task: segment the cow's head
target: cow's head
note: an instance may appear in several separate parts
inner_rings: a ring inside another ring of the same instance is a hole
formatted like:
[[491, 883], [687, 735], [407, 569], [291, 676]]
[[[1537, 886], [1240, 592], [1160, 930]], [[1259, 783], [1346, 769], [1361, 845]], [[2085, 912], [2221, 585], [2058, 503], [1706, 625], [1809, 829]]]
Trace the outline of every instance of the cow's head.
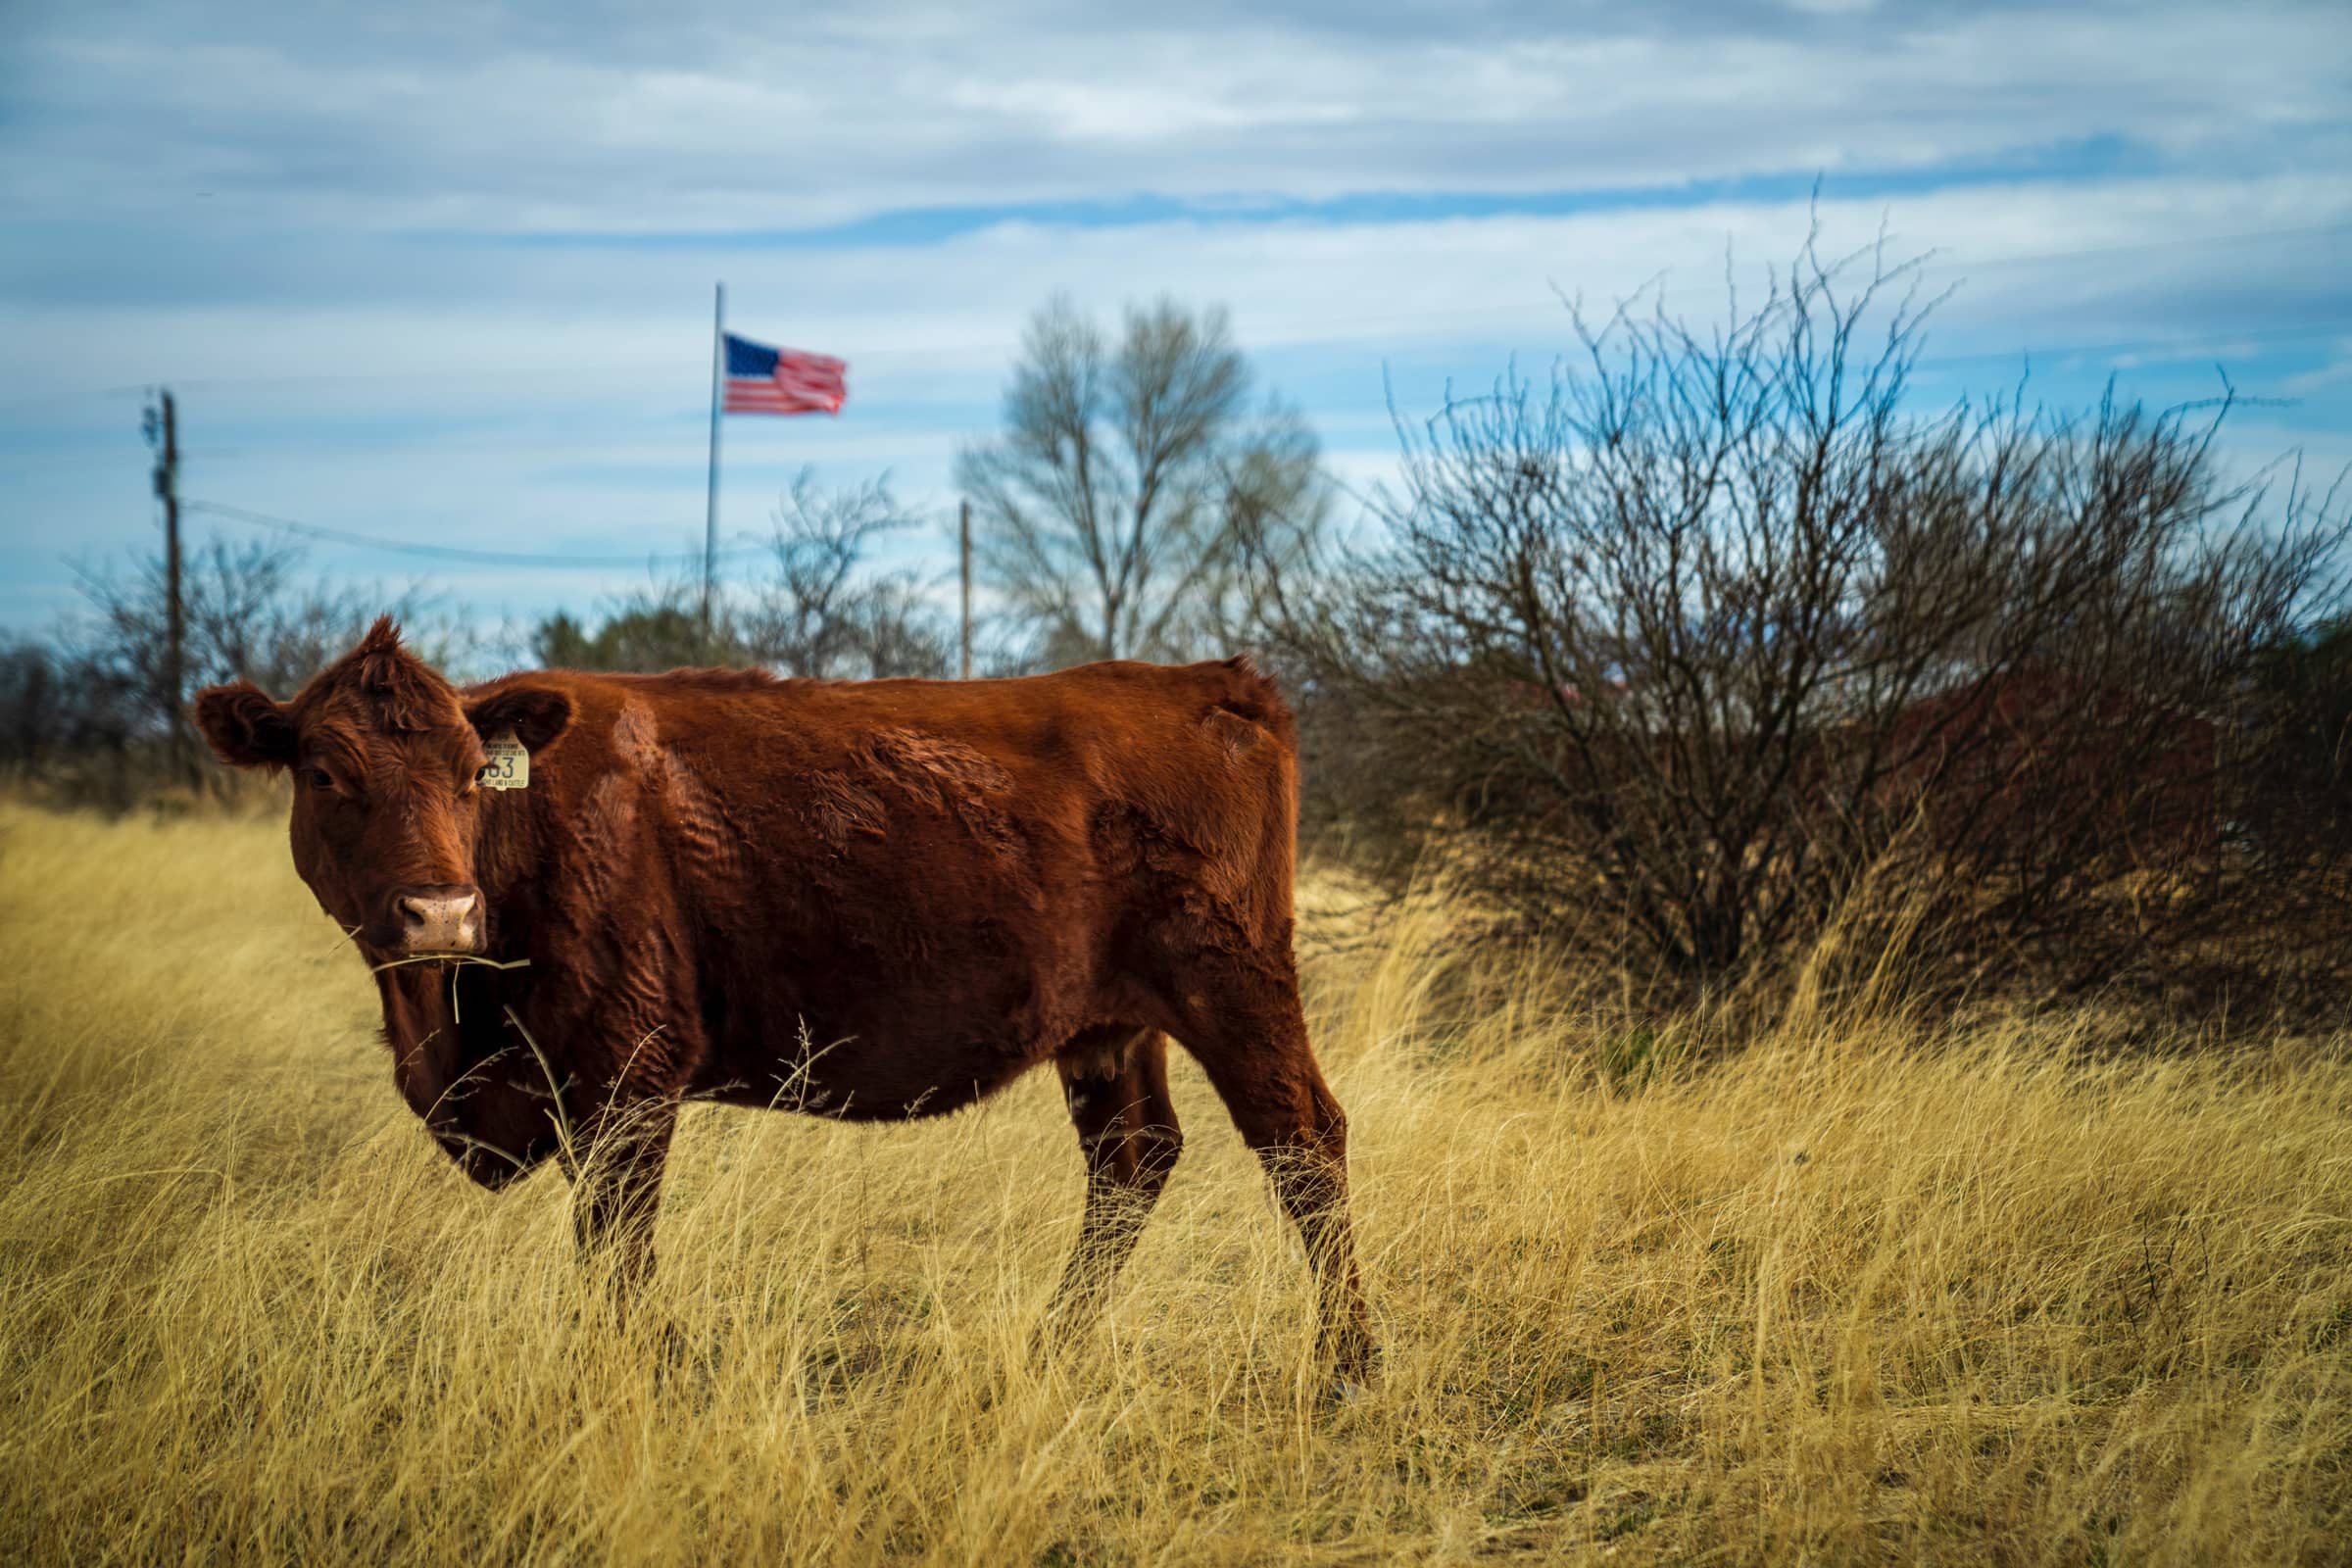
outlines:
[[484, 852], [486, 798], [477, 781], [487, 761], [485, 742], [511, 732], [533, 754], [557, 740], [571, 719], [571, 702], [561, 690], [523, 680], [467, 702], [442, 676], [403, 648], [388, 616], [378, 620], [357, 647], [282, 704], [247, 681], [207, 689], [194, 702], [195, 722], [215, 752], [233, 766], [293, 773], [294, 791], [290, 832], [295, 867], [327, 914], [349, 931], [383, 981], [386, 1034], [403, 1097], [467, 1175], [494, 1189], [531, 1167], [555, 1148], [546, 1110], [510, 1082], [464, 1059], [461, 1042], [425, 993], [381, 968], [425, 954], [484, 954], [494, 938]]
[[295, 867], [322, 906], [377, 963], [423, 954], [484, 953], [491, 936], [477, 860], [484, 797], [476, 781], [487, 761], [484, 741], [512, 731], [534, 754], [561, 735], [570, 719], [570, 699], [555, 688], [514, 683], [467, 704], [442, 676], [402, 647], [393, 620], [384, 616], [351, 652], [282, 704], [247, 681], [204, 690], [193, 705], [196, 724], [220, 758], [233, 766], [293, 773], [291, 839]]

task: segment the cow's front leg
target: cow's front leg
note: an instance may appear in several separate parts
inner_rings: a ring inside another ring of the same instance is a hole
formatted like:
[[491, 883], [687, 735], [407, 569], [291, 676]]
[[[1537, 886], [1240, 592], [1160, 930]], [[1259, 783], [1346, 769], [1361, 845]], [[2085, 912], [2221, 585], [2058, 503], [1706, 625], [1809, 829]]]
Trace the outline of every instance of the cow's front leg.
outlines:
[[662, 1175], [678, 1109], [675, 1100], [651, 1098], [614, 1106], [602, 1115], [573, 1151], [575, 1237], [584, 1262], [609, 1269], [615, 1307], [625, 1315], [630, 1297], [651, 1274], [655, 1264], [654, 1232]]

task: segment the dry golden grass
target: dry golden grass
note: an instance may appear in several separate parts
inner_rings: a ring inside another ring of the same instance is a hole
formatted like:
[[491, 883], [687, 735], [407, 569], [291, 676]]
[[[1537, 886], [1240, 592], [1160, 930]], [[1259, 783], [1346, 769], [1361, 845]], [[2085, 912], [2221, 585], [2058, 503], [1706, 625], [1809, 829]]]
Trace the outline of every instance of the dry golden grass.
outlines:
[[2268, 1562], [2343, 1560], [2352, 1524], [2352, 1073], [2340, 1041], [2232, 1056], [2085, 1061], [2056, 1025], [1990, 1027], [1930, 1049], [1892, 1022], [1809, 1016], [1708, 1069], [1644, 1075], [1646, 1041], [1579, 1021], [1544, 972], [1446, 969], [1405, 924], [1381, 946], [1309, 961], [1316, 1037], [1355, 1127], [1358, 1214], [1387, 1357], [1376, 1395], [1328, 1417], [1307, 1399], [1308, 1296], [1293, 1241], [1197, 1071], [1179, 1081], [1192, 1148], [1102, 1329], [1043, 1369], [1026, 1348], [1078, 1212], [1078, 1155], [1052, 1084], [1034, 1079], [977, 1114], [887, 1131], [710, 1108], [691, 1112], [672, 1169], [651, 1312], [672, 1335], [605, 1326], [571, 1262], [562, 1179], [550, 1171], [498, 1199], [469, 1188], [396, 1101], [365, 973], [293, 878], [277, 830], [248, 822], [116, 825], [0, 808], [0, 1556], [9, 1560], [1249, 1562], [1616, 1559]]

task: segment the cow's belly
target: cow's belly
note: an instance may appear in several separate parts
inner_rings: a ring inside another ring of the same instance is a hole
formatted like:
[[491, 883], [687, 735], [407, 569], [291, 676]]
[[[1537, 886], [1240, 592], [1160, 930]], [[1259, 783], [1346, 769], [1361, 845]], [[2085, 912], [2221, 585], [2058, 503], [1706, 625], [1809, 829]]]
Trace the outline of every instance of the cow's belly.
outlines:
[[1110, 925], [1094, 887], [1082, 879], [1040, 886], [1023, 858], [1013, 867], [981, 858], [973, 845], [952, 836], [930, 842], [859, 843], [823, 877], [764, 880], [734, 917], [710, 924], [731, 936], [701, 984], [710, 1054], [699, 1089], [733, 1103], [770, 1105], [850, 1119], [895, 1119], [945, 1113], [992, 1094], [1122, 1006], [1108, 938]]
[[736, 1051], [710, 1065], [696, 1086], [698, 1096], [729, 1104], [789, 1110], [855, 1121], [914, 1119], [950, 1113], [993, 1093], [1034, 1065], [1036, 1057], [985, 1044], [911, 1049], [904, 1042], [849, 1036], [827, 1042], [811, 1030], [812, 1051], [805, 1051], [796, 1033], [776, 1042], [777, 1049], [753, 1053]]
[[[858, 985], [838, 978], [858, 971], [841, 969], [802, 973], [760, 996], [735, 995], [713, 1019], [711, 1047], [697, 1088], [735, 1103], [777, 1107], [854, 1120], [902, 1119], [950, 1112], [993, 1093], [1053, 1053], [1075, 1031], [1061, 1028], [1061, 1007], [1025, 1008], [1009, 994], [979, 977], [938, 968], [926, 976], [873, 976]], [[1016, 987], [1022, 1001], [1035, 998], [1029, 987]]]

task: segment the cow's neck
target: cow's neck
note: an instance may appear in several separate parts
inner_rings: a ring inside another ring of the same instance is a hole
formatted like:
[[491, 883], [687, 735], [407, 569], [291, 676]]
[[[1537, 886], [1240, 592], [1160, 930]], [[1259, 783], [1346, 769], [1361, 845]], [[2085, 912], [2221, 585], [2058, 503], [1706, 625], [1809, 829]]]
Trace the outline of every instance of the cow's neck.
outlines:
[[[475, 850], [475, 879], [486, 902], [495, 910], [514, 902], [538, 867], [547, 838], [548, 792], [540, 788], [496, 793], [483, 810]], [[502, 947], [512, 945], [497, 935], [497, 920], [492, 921], [494, 937]], [[497, 956], [519, 956], [519, 952]]]
[[445, 1044], [452, 1059], [477, 1060], [489, 1043], [513, 1032], [507, 1028], [506, 1009], [518, 1002], [521, 987], [510, 981], [510, 972], [476, 964], [415, 963], [378, 972], [385, 1038], [399, 1051], [433, 1050]]
[[523, 1150], [544, 1131], [550, 1100], [550, 1067], [515, 1024], [528, 986], [521, 974], [474, 966], [415, 965], [378, 972], [385, 1039], [396, 1058], [395, 1081], [411, 1108], [438, 1134], [461, 1133], [498, 1150]]

